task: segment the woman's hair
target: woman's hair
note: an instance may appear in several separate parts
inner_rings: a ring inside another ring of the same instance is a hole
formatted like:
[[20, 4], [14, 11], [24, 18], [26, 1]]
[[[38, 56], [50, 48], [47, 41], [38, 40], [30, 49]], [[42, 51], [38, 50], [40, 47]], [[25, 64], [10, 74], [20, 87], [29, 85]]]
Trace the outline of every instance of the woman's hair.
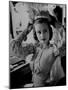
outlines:
[[38, 40], [35, 29], [34, 25], [37, 24], [43, 24], [44, 23], [48, 25], [49, 31], [49, 40], [51, 40], [53, 34], [52, 29], [49, 22], [47, 18], [39, 18], [35, 20], [33, 26], [33, 30], [34, 38], [37, 42]]

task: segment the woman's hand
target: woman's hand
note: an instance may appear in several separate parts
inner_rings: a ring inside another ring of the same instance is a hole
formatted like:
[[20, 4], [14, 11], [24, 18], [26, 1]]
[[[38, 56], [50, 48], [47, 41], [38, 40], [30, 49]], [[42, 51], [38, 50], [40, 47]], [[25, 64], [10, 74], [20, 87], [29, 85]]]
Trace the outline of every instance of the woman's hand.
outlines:
[[10, 46], [14, 55], [18, 57], [20, 57], [22, 53], [20, 53], [22, 49], [22, 47], [21, 43], [17, 40], [15, 40], [13, 39], [10, 44]]
[[16, 40], [12, 40], [10, 44], [10, 45], [12, 48], [12, 50], [17, 49], [15, 48], [20, 47], [21, 43], [20, 42]]

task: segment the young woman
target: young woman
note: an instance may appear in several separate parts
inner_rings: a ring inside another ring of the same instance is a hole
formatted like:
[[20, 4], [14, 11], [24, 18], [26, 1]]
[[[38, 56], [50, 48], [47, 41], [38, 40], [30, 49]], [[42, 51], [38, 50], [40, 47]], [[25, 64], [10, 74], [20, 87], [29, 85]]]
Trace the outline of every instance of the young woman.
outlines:
[[[61, 65], [61, 56], [59, 50], [60, 49], [57, 49], [56, 45], [50, 44], [50, 40], [52, 39], [53, 33], [51, 26], [51, 24], [55, 27], [56, 27], [56, 23], [55, 25], [54, 22], [51, 21], [52, 17], [51, 17], [48, 12], [46, 15], [41, 15], [41, 14], [37, 16], [34, 20], [33, 24], [29, 25], [29, 27], [25, 30], [24, 31], [21, 35], [14, 40], [12, 42], [12, 49], [14, 52], [16, 56], [21, 57], [24, 59], [26, 59], [26, 58], [29, 54], [33, 54], [32, 58], [30, 62], [30, 67], [32, 71], [32, 78], [33, 86], [36, 87], [40, 86], [55, 85], [60, 79], [64, 77], [64, 73]], [[36, 42], [35, 46], [34, 44], [27, 44], [24, 46], [22, 45], [22, 41], [26, 39], [28, 34], [31, 30], [33, 30], [34, 38]]]

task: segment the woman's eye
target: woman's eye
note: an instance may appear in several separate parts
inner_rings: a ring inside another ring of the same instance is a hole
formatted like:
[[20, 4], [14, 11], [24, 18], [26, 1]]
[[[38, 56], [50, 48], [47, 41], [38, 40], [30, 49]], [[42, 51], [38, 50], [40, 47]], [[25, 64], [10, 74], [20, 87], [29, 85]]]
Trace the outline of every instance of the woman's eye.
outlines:
[[43, 31], [44, 33], [48, 31], [46, 30]]
[[41, 31], [38, 31], [39, 34], [41, 34]]

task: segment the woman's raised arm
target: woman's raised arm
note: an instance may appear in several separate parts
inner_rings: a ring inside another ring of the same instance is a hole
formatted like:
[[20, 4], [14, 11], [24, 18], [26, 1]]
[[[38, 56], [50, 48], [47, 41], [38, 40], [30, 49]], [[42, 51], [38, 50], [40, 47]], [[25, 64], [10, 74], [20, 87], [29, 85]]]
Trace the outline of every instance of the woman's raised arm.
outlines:
[[31, 31], [32, 27], [33, 26], [28, 25], [27, 29], [22, 32], [19, 36], [12, 40], [10, 44], [13, 52], [15, 56], [22, 57], [24, 57], [28, 55], [29, 54], [33, 53], [35, 48], [34, 48], [33, 44], [27, 44], [24, 46], [22, 45], [22, 41], [24, 41], [27, 37], [28, 33]]

